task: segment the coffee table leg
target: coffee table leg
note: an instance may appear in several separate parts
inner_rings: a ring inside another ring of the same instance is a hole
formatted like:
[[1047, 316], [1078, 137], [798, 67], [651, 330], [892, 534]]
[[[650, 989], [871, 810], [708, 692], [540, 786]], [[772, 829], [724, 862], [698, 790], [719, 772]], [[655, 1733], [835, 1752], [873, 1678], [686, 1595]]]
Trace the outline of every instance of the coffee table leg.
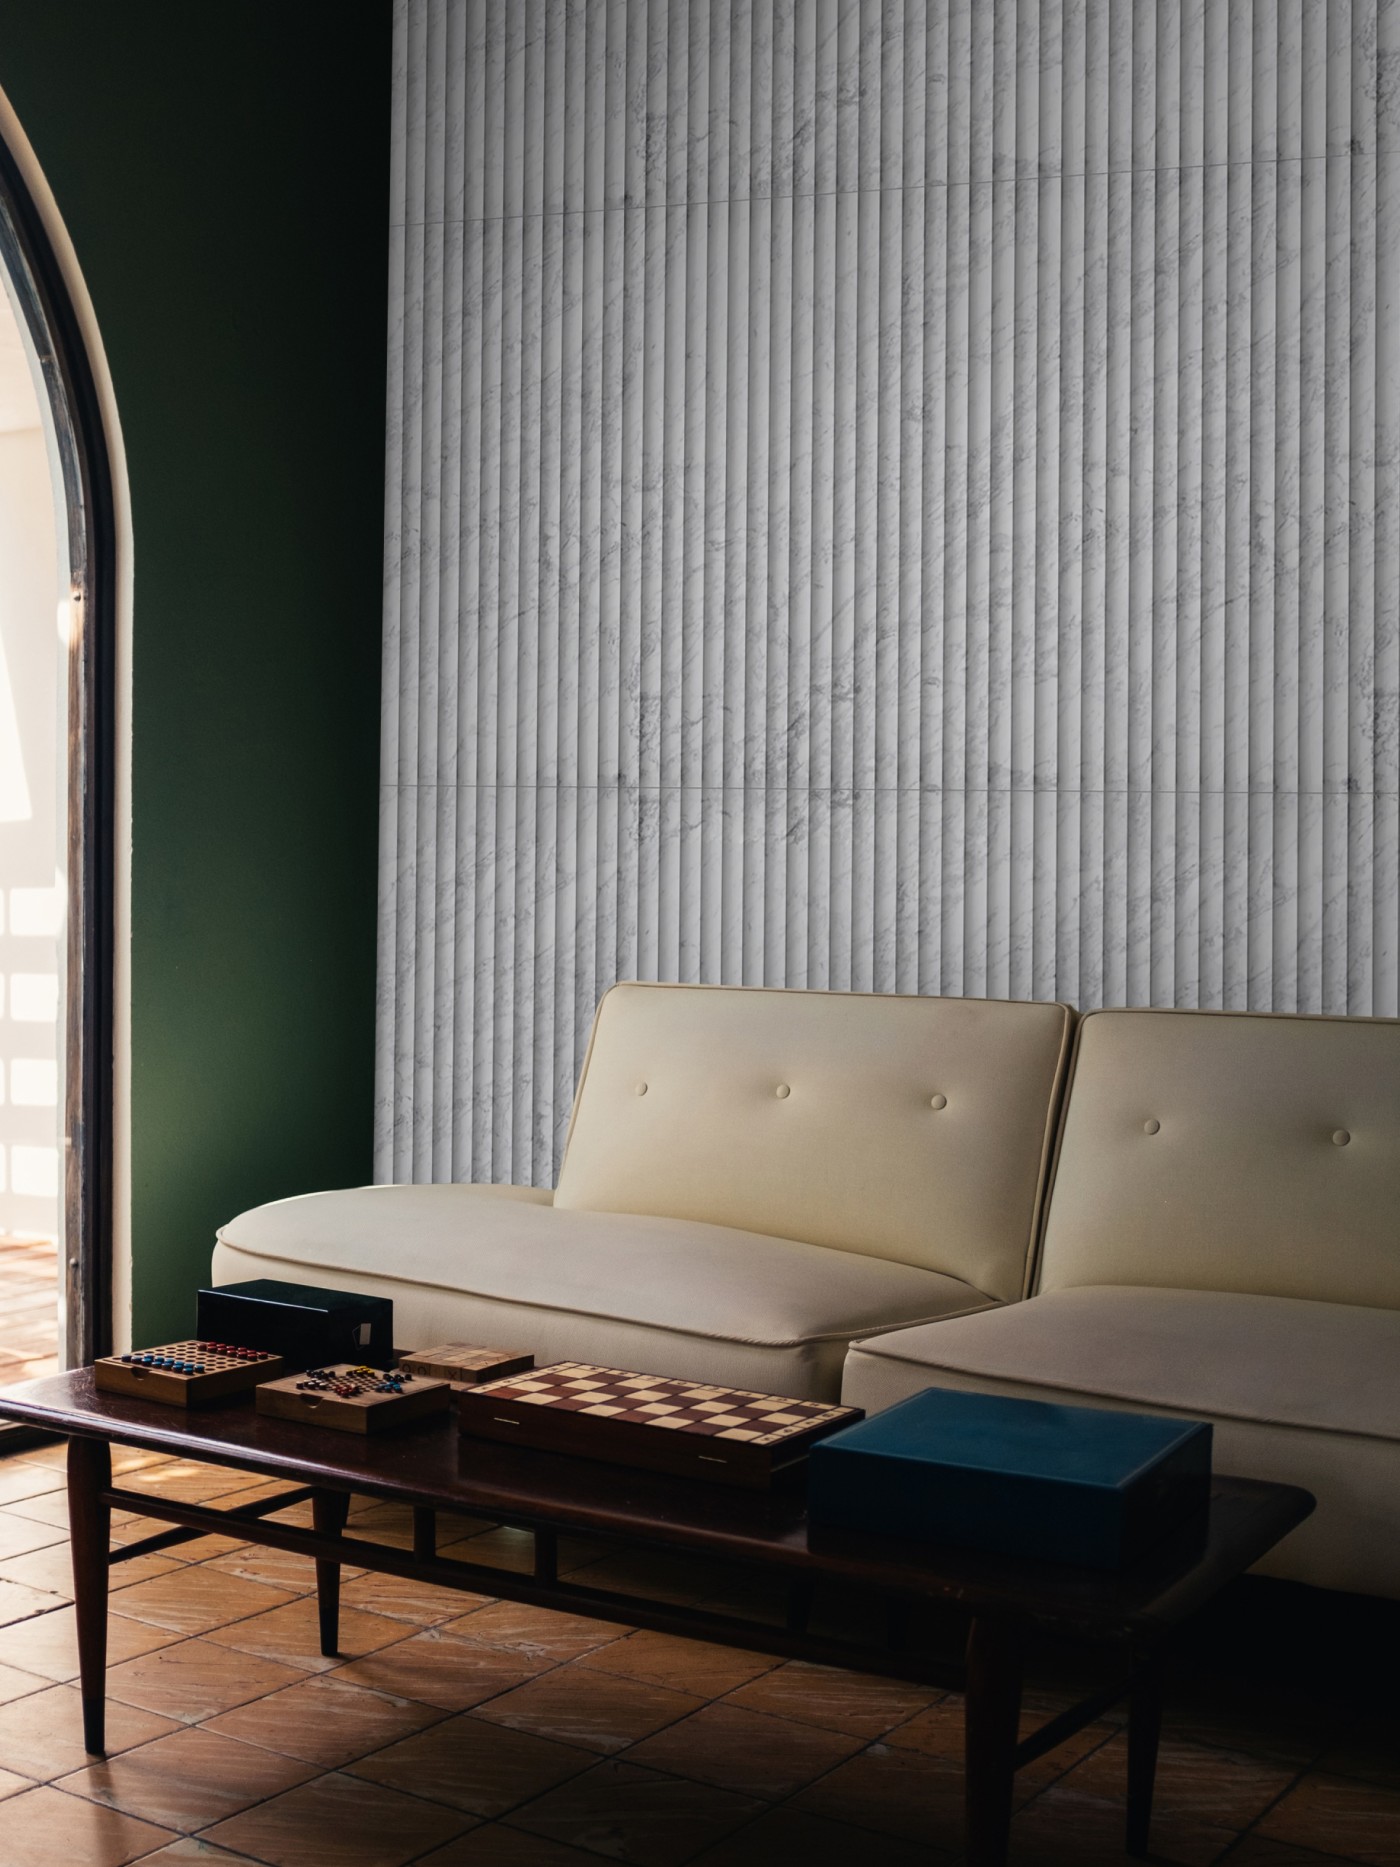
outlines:
[[976, 1617], [969, 1631], [966, 1659], [965, 1750], [965, 1788], [968, 1867], [1004, 1867], [1007, 1862], [1022, 1684], [1022, 1637], [1018, 1624], [998, 1617]]
[[1126, 1850], [1134, 1857], [1147, 1854], [1156, 1764], [1162, 1716], [1162, 1665], [1159, 1657], [1155, 1657], [1145, 1663], [1132, 1688], [1129, 1705]]
[[437, 1531], [435, 1510], [427, 1507], [414, 1506], [412, 1514], [413, 1520], [413, 1549], [415, 1557], [420, 1560], [432, 1560], [437, 1554]]
[[85, 1750], [93, 1755], [105, 1755], [105, 1688], [109, 1568], [110, 1506], [102, 1500], [112, 1481], [109, 1443], [75, 1436], [68, 1441], [68, 1501]]
[[[316, 1559], [316, 1570], [320, 1645], [323, 1656], [334, 1657], [338, 1654], [338, 1639], [341, 1566], [339, 1561]], [[312, 1498], [313, 1528], [318, 1534], [339, 1536], [348, 1517], [349, 1493], [318, 1490]]]

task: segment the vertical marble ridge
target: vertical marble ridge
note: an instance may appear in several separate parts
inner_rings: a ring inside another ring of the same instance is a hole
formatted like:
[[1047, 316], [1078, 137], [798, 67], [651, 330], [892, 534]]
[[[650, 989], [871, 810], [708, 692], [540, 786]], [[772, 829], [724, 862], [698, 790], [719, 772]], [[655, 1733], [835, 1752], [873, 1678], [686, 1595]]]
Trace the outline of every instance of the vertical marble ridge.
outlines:
[[618, 977], [1396, 1015], [1400, 1001], [1400, 11], [1396, 0], [396, 0], [393, 58], [375, 1163], [379, 1178], [552, 1180], [595, 1000]]

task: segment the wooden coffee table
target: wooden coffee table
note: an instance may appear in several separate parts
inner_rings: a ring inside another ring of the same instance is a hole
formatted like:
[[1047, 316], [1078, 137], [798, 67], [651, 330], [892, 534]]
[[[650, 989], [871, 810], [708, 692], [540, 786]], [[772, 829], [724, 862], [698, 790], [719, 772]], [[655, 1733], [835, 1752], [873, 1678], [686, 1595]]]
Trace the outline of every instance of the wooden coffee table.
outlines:
[[[190, 1413], [99, 1392], [85, 1370], [0, 1390], [0, 1416], [67, 1436], [70, 1518], [85, 1737], [89, 1752], [103, 1753], [108, 1575], [111, 1565], [210, 1531], [303, 1554], [316, 1562], [322, 1652], [336, 1653], [341, 1563], [600, 1618], [964, 1691], [967, 1857], [973, 1867], [1001, 1867], [1006, 1860], [1014, 1774], [1125, 1697], [1128, 1701], [1128, 1850], [1146, 1850], [1161, 1708], [1161, 1672], [1172, 1634], [1310, 1513], [1314, 1500], [1302, 1489], [1242, 1479], [1216, 1479], [1208, 1514], [1126, 1572], [1107, 1573], [987, 1556], [960, 1549], [808, 1530], [801, 1483], [760, 1494], [460, 1438], [451, 1416], [364, 1440], [257, 1414], [250, 1400]], [[633, 1544], [724, 1559], [785, 1580], [788, 1609], [784, 1625], [618, 1594], [561, 1578], [556, 1565], [560, 1533], [591, 1533]], [[147, 1495], [112, 1484], [111, 1446], [142, 1448], [290, 1481], [289, 1491], [224, 1511]], [[1108, 1677], [1103, 1688], [1020, 1739], [1023, 1653], [1035, 1631], [1074, 1639], [1102, 1650]], [[535, 1560], [528, 1575], [438, 1555], [436, 1512], [468, 1513], [534, 1532]], [[870, 1591], [886, 1604], [886, 1640], [866, 1645], [828, 1637], [809, 1629], [814, 1586], [831, 1580]], [[343, 1537], [351, 1492], [409, 1505], [416, 1525], [412, 1551]], [[177, 1526], [123, 1547], [110, 1548], [110, 1513], [115, 1507]], [[954, 1652], [912, 1638], [910, 1617], [932, 1605], [959, 1636]], [[307, 1499], [312, 1504], [312, 1529], [265, 1521], [268, 1514]]]

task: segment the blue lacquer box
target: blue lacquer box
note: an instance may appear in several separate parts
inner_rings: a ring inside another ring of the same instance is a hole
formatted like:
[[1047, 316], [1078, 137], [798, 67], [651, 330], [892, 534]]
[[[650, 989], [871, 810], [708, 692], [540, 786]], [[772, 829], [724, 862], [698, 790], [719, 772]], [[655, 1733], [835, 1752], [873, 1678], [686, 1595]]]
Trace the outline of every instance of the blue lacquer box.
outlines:
[[1025, 1558], [1105, 1568], [1121, 1568], [1208, 1505], [1213, 1429], [1204, 1423], [931, 1387], [814, 1445], [809, 1454], [808, 1512], [811, 1523], [962, 1545]]

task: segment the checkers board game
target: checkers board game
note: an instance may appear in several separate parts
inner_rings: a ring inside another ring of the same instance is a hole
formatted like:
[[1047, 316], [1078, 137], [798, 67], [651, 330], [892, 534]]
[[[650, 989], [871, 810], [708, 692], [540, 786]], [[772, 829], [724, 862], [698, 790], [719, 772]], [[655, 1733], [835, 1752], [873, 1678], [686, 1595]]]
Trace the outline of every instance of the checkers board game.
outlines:
[[447, 1382], [373, 1368], [361, 1364], [341, 1363], [259, 1384], [255, 1398], [258, 1413], [344, 1431], [366, 1434], [402, 1426], [425, 1416], [448, 1411], [453, 1391]]
[[863, 1410], [573, 1362], [563, 1362], [463, 1390], [458, 1395], [459, 1423], [463, 1434], [753, 1488], [764, 1488], [779, 1471], [804, 1459], [813, 1441], [863, 1419]]
[[171, 1405], [187, 1407], [214, 1402], [255, 1388], [259, 1382], [282, 1375], [284, 1364], [281, 1357], [254, 1349], [206, 1340], [188, 1340], [151, 1349], [101, 1358], [94, 1365], [95, 1386], [101, 1390]]
[[534, 1356], [489, 1347], [461, 1344], [446, 1344], [401, 1354], [398, 1361], [398, 1370], [448, 1381], [456, 1388], [478, 1385], [487, 1381], [531, 1370], [534, 1365]]

